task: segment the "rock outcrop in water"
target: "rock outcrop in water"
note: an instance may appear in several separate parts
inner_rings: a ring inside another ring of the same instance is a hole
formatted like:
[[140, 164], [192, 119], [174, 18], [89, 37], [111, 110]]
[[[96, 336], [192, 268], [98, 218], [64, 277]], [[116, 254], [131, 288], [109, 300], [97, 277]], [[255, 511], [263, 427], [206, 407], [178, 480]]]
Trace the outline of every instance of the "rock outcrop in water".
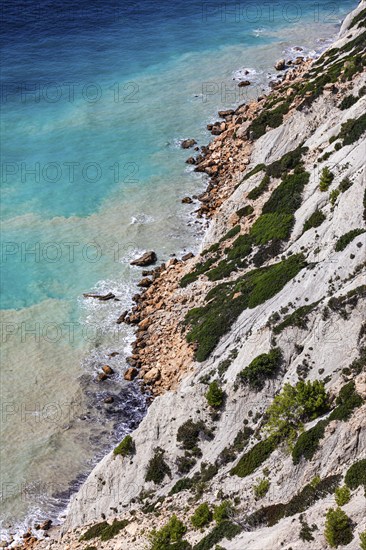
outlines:
[[220, 549], [232, 550], [325, 549], [333, 546], [353, 550], [366, 546], [366, 304], [366, 182], [365, 47], [366, 5], [364, 1], [344, 21], [337, 41], [317, 60], [288, 71], [284, 80], [268, 97], [236, 110], [222, 132], [212, 141], [199, 165], [213, 174], [207, 192], [200, 197], [203, 212], [212, 219], [199, 256], [166, 264], [137, 301], [138, 330], [134, 354], [140, 375], [157, 395], [141, 425], [96, 467], [71, 502], [59, 542], [55, 534], [37, 546], [54, 550], [95, 548], [129, 550], [179, 548], [199, 550]]

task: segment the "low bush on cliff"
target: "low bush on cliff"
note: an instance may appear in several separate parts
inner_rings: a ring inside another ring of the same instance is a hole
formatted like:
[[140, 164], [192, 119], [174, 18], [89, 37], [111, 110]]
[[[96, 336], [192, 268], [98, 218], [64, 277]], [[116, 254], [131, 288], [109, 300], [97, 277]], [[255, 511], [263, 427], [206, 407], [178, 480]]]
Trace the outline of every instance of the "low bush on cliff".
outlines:
[[345, 483], [351, 490], [355, 490], [360, 486], [364, 486], [366, 491], [366, 459], [363, 459], [354, 463], [348, 470], [345, 477]]
[[145, 476], [145, 481], [147, 482], [152, 481], [156, 484], [160, 484], [164, 479], [166, 475], [171, 476], [171, 471], [169, 467], [164, 458], [165, 451], [159, 447], [154, 449], [154, 456], [150, 459]]
[[207, 502], [206, 502], [199, 505], [190, 519], [192, 524], [194, 528], [199, 529], [209, 524], [212, 520], [212, 513]]
[[336, 504], [341, 507], [348, 503], [350, 501], [351, 495], [350, 489], [346, 486], [341, 486], [336, 488], [335, 492], [335, 496]]
[[222, 539], [226, 538], [229, 540], [233, 539], [236, 536], [242, 531], [242, 527], [237, 524], [233, 523], [229, 521], [223, 521], [216, 525], [208, 535], [207, 535], [199, 542], [193, 547], [193, 550], [212, 550], [218, 542], [219, 543]]
[[350, 28], [356, 26], [356, 25], [364, 27], [366, 26], [366, 8], [362, 10], [361, 9], [360, 13], [355, 16], [352, 20], [350, 26]]
[[341, 125], [341, 130], [337, 136], [331, 140], [334, 141], [338, 139], [342, 140], [342, 146], [350, 145], [357, 141], [362, 135], [366, 130], [366, 114], [362, 114], [359, 118], [355, 119], [350, 119]]
[[246, 477], [255, 471], [272, 453], [277, 447], [281, 439], [276, 435], [274, 435], [258, 443], [242, 456], [236, 466], [230, 471], [230, 475], [236, 475], [239, 477]]
[[335, 245], [335, 251], [340, 252], [338, 251], [343, 251], [356, 237], [362, 234], [366, 231], [365, 229], [359, 228], [360, 229], [355, 229], [348, 232], [341, 236], [337, 241]]
[[218, 524], [219, 524], [228, 519], [232, 516], [235, 510], [232, 504], [229, 500], [224, 500], [222, 503], [214, 507], [213, 516], [214, 521]]
[[307, 329], [308, 316], [315, 308], [319, 303], [318, 301], [311, 304], [302, 306], [297, 309], [292, 313], [285, 317], [285, 319], [280, 323], [274, 326], [273, 331], [274, 334], [279, 334], [285, 329], [290, 326], [295, 326], [302, 329]]
[[288, 113], [290, 107], [293, 99], [288, 99], [275, 108], [273, 109], [263, 109], [259, 115], [253, 120], [248, 129], [250, 137], [253, 139], [257, 139], [265, 134], [267, 127], [275, 128], [281, 125], [283, 121], [283, 116]]
[[332, 182], [334, 178], [334, 174], [331, 172], [327, 166], [326, 166], [322, 169], [319, 186], [320, 190], [320, 191], [324, 192], [327, 191]]
[[257, 483], [253, 486], [253, 490], [256, 501], [262, 498], [266, 495], [269, 490], [270, 485], [270, 481], [266, 478], [257, 478]]
[[335, 420], [346, 421], [349, 419], [355, 409], [359, 407], [363, 404], [363, 400], [361, 396], [356, 392], [355, 385], [354, 381], [350, 381], [342, 387], [337, 397], [336, 402], [337, 406], [332, 412], [329, 417], [329, 421]]
[[294, 173], [285, 175], [279, 186], [274, 190], [269, 199], [265, 204], [262, 211], [263, 214], [274, 212], [281, 213], [287, 213], [292, 214], [301, 206], [302, 200], [302, 194], [304, 187], [308, 182], [310, 177], [309, 173], [303, 170], [304, 169], [300, 166], [295, 169]]
[[307, 460], [311, 460], [315, 453], [319, 447], [320, 440], [324, 437], [325, 429], [328, 423], [327, 419], [318, 422], [315, 426], [304, 432], [300, 435], [295, 444], [292, 451], [292, 458], [294, 464], [298, 464], [303, 456]]
[[284, 154], [279, 160], [275, 161], [266, 167], [266, 174], [271, 177], [278, 178], [282, 177], [283, 175], [296, 168], [298, 168], [301, 163], [302, 156], [308, 151], [308, 147], [305, 147], [301, 144], [295, 149]]
[[259, 185], [251, 190], [248, 194], [248, 199], [252, 200], [256, 200], [266, 191], [267, 191], [270, 181], [270, 177], [266, 174], [263, 178]]
[[363, 404], [363, 400], [360, 395], [356, 392], [354, 382], [352, 381], [342, 387], [336, 399], [336, 406], [328, 417], [328, 418], [317, 423], [315, 426], [301, 434], [295, 444], [292, 452], [292, 456], [294, 464], [298, 464], [303, 456], [306, 460], [311, 460], [318, 448], [320, 440], [324, 437], [325, 429], [329, 422], [334, 420], [343, 421], [347, 421], [350, 417], [355, 409]]
[[131, 436], [127, 435], [117, 447], [113, 450], [114, 455], [120, 455], [124, 457], [125, 457], [129, 455], [133, 455], [135, 452], [135, 445], [133, 440]]
[[196, 265], [194, 270], [190, 272], [183, 276], [180, 282], [180, 286], [184, 288], [190, 284], [198, 279], [200, 275], [205, 274], [215, 262], [217, 260], [217, 256], [210, 258], [203, 263], [199, 263]]
[[366, 550], [366, 531], [360, 533], [359, 538], [360, 536], [360, 546], [361, 550]]
[[294, 386], [288, 383], [285, 384], [283, 390], [274, 399], [272, 403], [267, 410], [266, 415], [268, 419], [266, 424], [266, 428], [269, 433], [282, 435], [287, 438], [291, 438], [304, 423], [312, 420], [325, 413], [328, 409], [328, 397], [323, 383], [317, 380], [313, 381], [300, 381]]
[[318, 227], [325, 221], [326, 217], [323, 212], [317, 209], [308, 219], [305, 223], [303, 227], [303, 233], [312, 228], [314, 228]]
[[243, 451], [253, 433], [253, 429], [247, 426], [243, 428], [245, 429], [239, 431], [234, 440], [233, 444], [223, 449], [218, 457], [217, 462], [220, 465], [225, 465], [235, 460], [239, 452]]
[[342, 476], [336, 475], [319, 480], [316, 485], [311, 483], [308, 484], [286, 503], [280, 503], [267, 506], [259, 509], [248, 517], [247, 521], [251, 526], [256, 527], [263, 525], [272, 526], [279, 522], [282, 518], [292, 516], [304, 512], [318, 500], [322, 499], [326, 496], [333, 493], [339, 482]]
[[240, 231], [240, 225], [236, 225], [227, 232], [220, 240], [220, 242], [222, 242], [231, 238], [238, 234]]
[[352, 526], [350, 518], [346, 515], [344, 511], [339, 508], [334, 509], [329, 509], [326, 515], [325, 529], [324, 534], [329, 545], [333, 548], [340, 546], [348, 545], [353, 539]]
[[246, 217], [251, 215], [254, 211], [253, 207], [251, 205], [247, 205], [236, 211], [236, 215], [240, 218]]
[[247, 173], [245, 175], [242, 181], [244, 181], [248, 179], [259, 172], [264, 170], [266, 168], [265, 164], [258, 164], [251, 170]]
[[179, 428], [177, 432], [177, 441], [181, 442], [183, 448], [187, 450], [191, 450], [196, 447], [201, 433], [207, 436], [212, 437], [210, 432], [203, 421], [195, 422], [191, 419], [182, 424]]
[[119, 521], [115, 519], [112, 524], [108, 524], [106, 521], [96, 524], [90, 528], [80, 537], [79, 541], [87, 541], [95, 538], [99, 538], [103, 541], [108, 541], [114, 537], [123, 529], [129, 524], [128, 520], [123, 520]]
[[263, 388], [266, 380], [276, 375], [283, 361], [281, 350], [278, 348], [274, 348], [269, 353], [265, 353], [260, 355], [254, 359], [252, 361], [249, 365], [238, 374], [238, 381], [244, 384], [248, 384], [253, 389], [259, 391]]
[[165, 526], [164, 526], [159, 530], [152, 530], [149, 536], [150, 546], [150, 550], [187, 550], [191, 549], [191, 545], [186, 541], [182, 540], [187, 530], [186, 526], [178, 519], [176, 515], [173, 515]]
[[205, 396], [209, 405], [215, 408], [219, 408], [223, 405], [225, 397], [225, 392], [222, 390], [217, 381], [214, 381], [210, 383], [208, 391]]
[[251, 228], [251, 235], [256, 245], [263, 245], [273, 239], [284, 240], [289, 237], [294, 222], [294, 218], [292, 214], [284, 213], [267, 213], [269, 214], [264, 214], [259, 217]]
[[244, 309], [253, 308], [275, 295], [302, 269], [306, 266], [303, 254], [298, 254], [273, 265], [251, 271], [231, 282], [220, 284], [210, 290], [206, 297], [206, 306], [191, 309], [186, 315], [185, 322], [190, 328], [186, 337], [188, 342], [196, 342], [196, 359], [201, 362], [208, 357], [224, 334], [228, 331], [233, 323]]

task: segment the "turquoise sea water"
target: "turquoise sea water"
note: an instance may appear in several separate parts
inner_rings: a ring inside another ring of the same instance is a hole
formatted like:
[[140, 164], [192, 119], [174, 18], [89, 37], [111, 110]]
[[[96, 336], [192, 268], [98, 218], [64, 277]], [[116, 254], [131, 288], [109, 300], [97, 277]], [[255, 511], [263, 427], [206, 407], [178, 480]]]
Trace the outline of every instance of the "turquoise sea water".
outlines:
[[[183, 162], [190, 153], [179, 148], [180, 140], [193, 136], [201, 146], [210, 140], [205, 125], [216, 119], [217, 109], [234, 105], [266, 90], [275, 59], [299, 55], [291, 47], [303, 46], [305, 54], [319, 52], [338, 30], [340, 21], [356, 2], [344, 1], [335, 4], [307, 2], [258, 5], [252, 3], [146, 2], [108, 2], [43, 2], [4, 3], [2, 41], [2, 74], [1, 229], [2, 353], [1, 394], [3, 399], [1, 465], [4, 528], [13, 528], [35, 517], [56, 516], [68, 495], [59, 496], [124, 432], [130, 430], [147, 410], [137, 388], [123, 383], [124, 360], [132, 337], [131, 330], [114, 322], [130, 304], [140, 272], [128, 262], [145, 249], [156, 249], [160, 261], [168, 259], [170, 254], [197, 247], [202, 229], [187, 205], [181, 205], [181, 197], [199, 192], [206, 182]], [[114, 292], [119, 301], [103, 303], [82, 299], [83, 291]], [[103, 386], [93, 380], [106, 362], [115, 368], [116, 376]], [[236, 84], [242, 69], [249, 69], [250, 89], [239, 89]], [[103, 403], [104, 396], [114, 393], [117, 405], [107, 408]], [[107, 356], [112, 350], [120, 353], [112, 359]]]

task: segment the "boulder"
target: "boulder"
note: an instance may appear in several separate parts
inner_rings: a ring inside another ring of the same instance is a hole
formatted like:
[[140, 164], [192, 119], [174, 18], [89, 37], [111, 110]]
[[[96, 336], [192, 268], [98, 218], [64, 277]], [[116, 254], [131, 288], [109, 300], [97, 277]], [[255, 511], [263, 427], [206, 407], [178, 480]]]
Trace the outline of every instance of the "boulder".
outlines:
[[52, 520], [51, 519], [47, 519], [49, 520], [46, 520], [42, 523], [40, 525], [40, 529], [45, 530], [49, 530], [51, 528], [52, 524]]
[[105, 404], [112, 404], [114, 402], [114, 398], [113, 396], [109, 396], [105, 398], [104, 401]]
[[120, 316], [115, 323], [120, 324], [125, 321], [126, 317], [128, 313], [128, 312], [126, 309]]
[[239, 87], [245, 87], [250, 85], [251, 84], [250, 81], [246, 80], [242, 80], [244, 81], [240, 81], [238, 84]]
[[149, 382], [153, 382], [159, 379], [160, 375], [160, 370], [156, 367], [154, 367], [152, 368], [144, 374], [144, 381], [148, 383]]
[[147, 266], [152, 264], [156, 262], [157, 261], [157, 257], [155, 252], [154, 251], [151, 251], [144, 253], [141, 257], [130, 262], [130, 265], [133, 265], [141, 267]]
[[280, 59], [275, 63], [274, 68], [277, 70], [284, 70], [286, 66], [286, 64], [285, 59]]
[[185, 261], [186, 261], [194, 257], [194, 254], [191, 252], [188, 253], [182, 256], [182, 260]]
[[196, 163], [196, 159], [193, 157], [189, 157], [186, 161], [187, 165], [188, 164], [194, 165]]
[[129, 367], [124, 374], [124, 379], [128, 381], [132, 381], [137, 375], [138, 374], [138, 370], [136, 368], [132, 367]]
[[137, 286], [145, 288], [149, 287], [152, 283], [152, 280], [146, 277], [145, 276], [137, 285]]
[[187, 149], [192, 147], [197, 144], [196, 140], [192, 139], [186, 139], [181, 142], [181, 146], [183, 149]]
[[104, 381], [108, 378], [107, 374], [106, 374], [103, 372], [98, 374], [97, 379], [99, 381]]
[[219, 111], [218, 113], [219, 117], [224, 118], [225, 118], [234, 114], [236, 112], [232, 109], [228, 109], [228, 110]]
[[102, 370], [105, 374], [110, 375], [114, 374], [114, 370], [108, 365], [104, 365], [102, 368]]
[[183, 198], [181, 202], [184, 204], [191, 204], [193, 201], [191, 197], [187, 196]]
[[108, 294], [104, 295], [92, 294], [88, 293], [84, 293], [83, 296], [86, 298], [93, 298], [97, 299], [101, 301], [107, 301], [115, 298], [115, 296], [113, 293], [109, 292]]

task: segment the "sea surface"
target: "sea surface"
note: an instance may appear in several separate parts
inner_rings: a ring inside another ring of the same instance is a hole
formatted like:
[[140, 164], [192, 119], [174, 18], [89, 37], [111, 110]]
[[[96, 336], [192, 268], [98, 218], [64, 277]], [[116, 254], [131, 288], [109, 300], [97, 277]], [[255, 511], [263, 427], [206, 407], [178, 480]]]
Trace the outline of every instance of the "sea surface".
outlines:
[[[1, 455], [2, 527], [10, 534], [48, 516], [59, 522], [69, 497], [99, 458], [140, 422], [148, 407], [137, 385], [124, 382], [125, 361], [133, 335], [131, 329], [114, 321], [130, 305], [141, 271], [128, 263], [145, 250], [155, 249], [160, 262], [198, 247], [205, 226], [194, 217], [194, 206], [180, 203], [183, 196], [197, 194], [205, 188], [205, 179], [184, 162], [193, 152], [181, 150], [180, 141], [194, 137], [200, 147], [211, 139], [205, 125], [216, 120], [218, 109], [228, 108], [263, 93], [274, 76], [273, 63], [280, 58], [319, 54], [335, 35], [345, 14], [357, 4], [353, 1], [330, 2], [225, 2], [118, 1], [110, 0], [16, 1], [4, 0], [1, 16], [2, 68], [1, 79], [1, 400]], [[117, 299], [106, 302], [83, 298], [83, 292], [114, 293]], [[107, 363], [116, 373], [106, 382], [96, 382], [96, 376]], [[237, 88], [239, 79], [250, 79], [252, 87]], [[105, 404], [104, 399], [112, 394], [115, 403]]]

